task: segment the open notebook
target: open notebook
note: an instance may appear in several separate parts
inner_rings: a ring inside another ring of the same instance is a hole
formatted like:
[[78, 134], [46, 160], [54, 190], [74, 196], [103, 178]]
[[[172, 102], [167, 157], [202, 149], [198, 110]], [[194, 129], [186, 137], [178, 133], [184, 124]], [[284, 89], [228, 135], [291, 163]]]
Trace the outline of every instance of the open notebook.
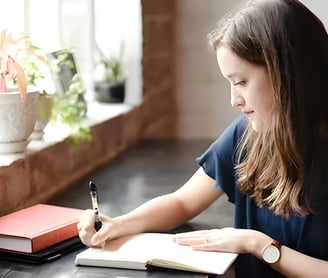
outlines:
[[76, 256], [75, 264], [77, 265], [107, 267], [131, 269], [142, 269], [146, 270], [148, 266], [152, 266], [189, 271], [202, 273], [215, 274], [215, 275], [224, 274], [232, 264], [238, 255], [233, 253], [198, 251], [192, 250], [191, 247], [179, 245], [172, 240], [172, 234], [156, 233], [143, 233], [135, 235], [124, 237], [107, 242], [104, 248], [89, 248]]

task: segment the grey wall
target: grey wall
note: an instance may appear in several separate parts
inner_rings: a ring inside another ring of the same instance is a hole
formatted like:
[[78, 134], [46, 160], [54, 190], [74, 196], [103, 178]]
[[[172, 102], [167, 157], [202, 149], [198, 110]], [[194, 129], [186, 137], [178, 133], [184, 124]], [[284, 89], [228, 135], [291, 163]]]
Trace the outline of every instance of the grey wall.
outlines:
[[[215, 54], [208, 46], [206, 36], [212, 29], [217, 21], [229, 10], [242, 1], [236, 0], [177, 0], [177, 35], [176, 40], [177, 44], [176, 53], [176, 75], [179, 118], [178, 122], [179, 138], [202, 138], [215, 139], [234, 118], [240, 113], [239, 110], [230, 106], [230, 91], [228, 83], [222, 78], [217, 65]], [[303, 0], [303, 2], [319, 16], [328, 27], [328, 1], [320, 0]]]

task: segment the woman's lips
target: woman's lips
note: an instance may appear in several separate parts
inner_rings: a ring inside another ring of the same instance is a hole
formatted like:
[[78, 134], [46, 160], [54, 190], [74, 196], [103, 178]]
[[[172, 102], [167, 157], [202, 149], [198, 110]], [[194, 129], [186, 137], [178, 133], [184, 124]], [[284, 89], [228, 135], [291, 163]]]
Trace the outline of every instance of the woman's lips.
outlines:
[[255, 112], [253, 111], [241, 111], [247, 116], [249, 116]]

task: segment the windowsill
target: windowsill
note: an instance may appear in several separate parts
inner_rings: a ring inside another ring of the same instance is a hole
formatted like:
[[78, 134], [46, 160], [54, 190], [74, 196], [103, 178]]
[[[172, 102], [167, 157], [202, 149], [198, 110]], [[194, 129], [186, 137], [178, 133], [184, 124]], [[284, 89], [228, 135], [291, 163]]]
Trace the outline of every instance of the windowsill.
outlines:
[[[26, 155], [37, 152], [50, 146], [63, 141], [69, 134], [69, 130], [64, 126], [58, 124], [54, 125], [49, 123], [44, 130], [45, 134], [41, 140], [33, 140], [29, 142], [25, 153], [9, 154], [0, 154], [0, 166], [7, 166], [11, 164], [16, 160], [23, 159]], [[113, 104], [101, 103], [93, 101], [88, 103], [88, 108], [87, 117], [84, 122], [85, 126], [91, 127], [98, 124], [111, 119], [128, 112], [134, 107], [127, 104]]]

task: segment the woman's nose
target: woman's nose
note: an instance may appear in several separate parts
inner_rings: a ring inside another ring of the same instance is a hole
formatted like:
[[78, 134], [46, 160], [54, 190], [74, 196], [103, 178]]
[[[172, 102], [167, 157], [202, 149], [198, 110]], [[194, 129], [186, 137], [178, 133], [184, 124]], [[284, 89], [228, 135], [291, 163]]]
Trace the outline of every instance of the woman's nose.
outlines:
[[231, 105], [234, 107], [242, 106], [244, 104], [244, 100], [240, 94], [233, 90], [231, 90]]

